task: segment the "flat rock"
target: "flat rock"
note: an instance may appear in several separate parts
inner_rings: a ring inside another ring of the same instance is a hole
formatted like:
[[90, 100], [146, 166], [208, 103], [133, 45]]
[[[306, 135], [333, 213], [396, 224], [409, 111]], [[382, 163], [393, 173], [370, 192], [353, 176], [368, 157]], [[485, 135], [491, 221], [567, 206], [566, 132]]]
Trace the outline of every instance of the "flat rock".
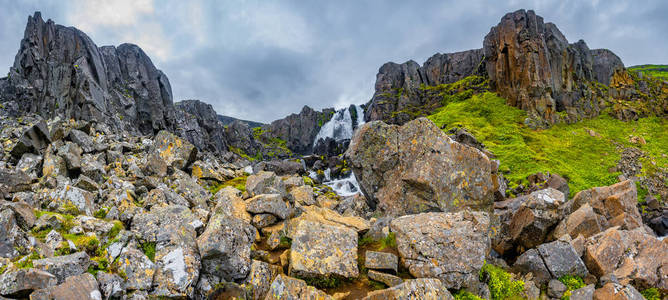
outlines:
[[396, 286], [404, 282], [403, 281], [400, 277], [386, 273], [380, 272], [373, 270], [369, 270], [367, 274], [368, 278], [373, 280], [381, 282], [390, 287]]
[[398, 257], [391, 253], [378, 252], [374, 251], [366, 251], [365, 258], [365, 267], [369, 269], [382, 270], [391, 270], [397, 273]]
[[262, 171], [257, 173], [249, 176], [248, 175], [245, 188], [249, 195], [252, 197], [263, 194], [278, 194], [282, 196], [287, 196], [286, 188], [284, 183], [279, 176], [272, 172]]
[[341, 226], [335, 226], [309, 221], [301, 221], [294, 234], [290, 251], [290, 267], [289, 274], [293, 276], [316, 277], [338, 276], [348, 278], [356, 278], [359, 273], [357, 265], [357, 243], [358, 235], [354, 230]]
[[413, 276], [419, 278], [428, 277], [440, 279], [447, 288], [458, 289], [465, 287], [471, 287], [478, 282], [478, 273], [484, 264], [486, 256], [491, 249], [488, 234], [490, 222], [486, 212], [458, 212], [456, 213], [424, 213], [400, 217], [391, 221], [391, 230], [396, 233], [396, 238], [398, 249], [402, 262]]
[[246, 210], [254, 214], [269, 213], [281, 219], [287, 219], [292, 212], [289, 203], [286, 202], [280, 194], [260, 194], [246, 201]]
[[399, 300], [422, 299], [428, 299], [449, 300], [454, 299], [444, 284], [440, 280], [431, 278], [419, 278], [407, 280], [403, 283], [387, 289], [369, 292], [363, 300], [378, 300], [395, 299]]

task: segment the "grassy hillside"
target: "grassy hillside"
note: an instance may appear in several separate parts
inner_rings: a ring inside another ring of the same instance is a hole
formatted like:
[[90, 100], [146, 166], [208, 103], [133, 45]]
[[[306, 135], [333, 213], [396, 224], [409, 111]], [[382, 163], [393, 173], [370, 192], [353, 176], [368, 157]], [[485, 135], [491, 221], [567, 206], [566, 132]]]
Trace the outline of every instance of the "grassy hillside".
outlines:
[[643, 73], [644, 75], [648, 75], [665, 80], [668, 80], [668, 65], [639, 65], [641, 66], [637, 66], [629, 67], [628, 70], [633, 71], [639, 71]]
[[[538, 172], [550, 172], [560, 174], [568, 179], [572, 197], [577, 192], [591, 187], [609, 185], [617, 181], [618, 172], [609, 172], [619, 161], [624, 145], [637, 147], [649, 154], [642, 166], [650, 166], [649, 160], [661, 167], [668, 167], [668, 120], [652, 117], [630, 122], [621, 121], [604, 114], [596, 118], [572, 124], [558, 124], [549, 129], [541, 130], [533, 130], [522, 124], [527, 115], [523, 110], [505, 105], [505, 100], [490, 92], [486, 92], [471, 96], [464, 100], [454, 97], [428, 118], [446, 130], [458, 126], [464, 126], [481, 141], [501, 160], [501, 169], [512, 187], [525, 181], [528, 175]], [[630, 136], [645, 138], [646, 144], [631, 144]], [[644, 167], [643, 172], [651, 172], [651, 168]]]

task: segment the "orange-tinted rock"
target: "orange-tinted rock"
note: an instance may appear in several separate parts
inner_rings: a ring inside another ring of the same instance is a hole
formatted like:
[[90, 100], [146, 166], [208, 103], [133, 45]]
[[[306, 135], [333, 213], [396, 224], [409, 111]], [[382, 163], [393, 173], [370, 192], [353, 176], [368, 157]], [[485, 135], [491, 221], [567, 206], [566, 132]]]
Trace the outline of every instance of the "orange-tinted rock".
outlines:
[[642, 220], [639, 212], [637, 208], [637, 192], [635, 184], [632, 180], [628, 180], [609, 186], [601, 187], [597, 187], [579, 192], [573, 199], [573, 209], [577, 210], [587, 202], [596, 214], [602, 216], [599, 220], [602, 229], [619, 226], [623, 229], [632, 229], [642, 227]]
[[622, 286], [622, 285], [610, 282], [598, 289], [594, 291], [593, 296], [593, 300], [643, 300], [644, 298], [634, 287], [630, 285]]
[[569, 234], [571, 238], [575, 238], [582, 234], [585, 238], [601, 232], [601, 227], [599, 223], [599, 217], [588, 203], [586, 203], [572, 213], [558, 225], [554, 232], [554, 237], [559, 237], [565, 234]]

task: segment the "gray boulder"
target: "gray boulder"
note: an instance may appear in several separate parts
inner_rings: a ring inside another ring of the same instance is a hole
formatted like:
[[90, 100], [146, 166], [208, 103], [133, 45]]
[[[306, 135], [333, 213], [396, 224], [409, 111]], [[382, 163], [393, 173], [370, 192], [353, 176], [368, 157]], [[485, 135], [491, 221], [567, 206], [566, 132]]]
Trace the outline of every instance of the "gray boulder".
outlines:
[[77, 252], [73, 254], [55, 257], [36, 260], [33, 261], [34, 268], [51, 273], [57, 278], [59, 284], [62, 284], [68, 277], [80, 275], [87, 271], [88, 267], [91, 263], [90, 257], [83, 251], [81, 252]]
[[34, 125], [24, 132], [22, 136], [14, 146], [10, 152], [10, 154], [16, 158], [20, 158], [24, 154], [26, 153], [43, 154], [43, 152], [51, 142], [49, 132], [45, 121], [41, 121], [35, 125]]
[[584, 263], [579, 256], [570, 243], [559, 240], [553, 242], [541, 245], [537, 248], [546, 266], [553, 278], [558, 278], [567, 275], [576, 275], [584, 278], [589, 273]]
[[370, 300], [393, 299], [401, 300], [420, 299], [427, 299], [450, 300], [454, 299], [448, 290], [445, 284], [436, 279], [430, 278], [419, 278], [417, 279], [407, 280], [403, 283], [387, 289], [369, 292], [363, 300]]
[[34, 292], [30, 295], [30, 299], [39, 300], [64, 299], [96, 300], [102, 300], [102, 295], [99, 290], [97, 281], [93, 275], [89, 273], [84, 273], [80, 275], [69, 277], [64, 282], [59, 285], [38, 290]]
[[39, 289], [57, 285], [57, 280], [55, 276], [48, 272], [30, 268], [31, 269], [20, 269], [6, 272], [0, 276], [0, 295], [8, 297], [25, 297], [33, 291]]

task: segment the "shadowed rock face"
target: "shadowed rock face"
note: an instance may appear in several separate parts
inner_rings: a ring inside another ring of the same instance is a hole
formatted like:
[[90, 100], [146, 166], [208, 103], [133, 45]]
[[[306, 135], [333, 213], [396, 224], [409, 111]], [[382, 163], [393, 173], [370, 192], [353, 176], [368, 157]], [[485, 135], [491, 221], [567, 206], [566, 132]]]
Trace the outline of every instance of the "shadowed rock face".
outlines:
[[472, 74], [482, 74], [483, 49], [481, 49], [445, 54], [437, 53], [426, 61], [422, 67], [413, 60], [400, 64], [389, 62], [383, 65], [379, 70], [376, 81], [374, 94], [365, 113], [365, 121], [381, 120], [393, 124], [403, 124], [411, 119], [406, 116], [392, 114], [408, 107], [423, 106], [427, 100], [421, 95], [420, 86], [424, 85], [428, 86], [455, 82]]
[[227, 143], [225, 135], [225, 129], [223, 125], [219, 120], [216, 112], [211, 105], [197, 100], [186, 100], [175, 103], [177, 120], [176, 121], [177, 125], [175, 131], [178, 135], [187, 139], [200, 149], [215, 152], [220, 152], [227, 149]]
[[269, 131], [271, 135], [286, 141], [286, 146], [295, 153], [304, 154], [310, 154], [312, 150], [312, 144], [320, 129], [331, 117], [334, 113], [334, 109], [330, 108], [320, 111], [316, 111], [305, 105], [299, 114], [292, 114], [282, 119], [274, 121], [270, 124], [263, 127]]
[[75, 28], [56, 25], [51, 19], [45, 23], [37, 11], [28, 21], [24, 37], [4, 89], [4, 98], [18, 102], [21, 111], [38, 113], [47, 118], [58, 116], [106, 123], [115, 129], [124, 129], [144, 134], [151, 134], [161, 129], [169, 128], [173, 122], [172, 95], [170, 84], [166, 76], [156, 68], [146, 54], [136, 45], [124, 44], [117, 47], [109, 46], [98, 48], [86, 34]]

